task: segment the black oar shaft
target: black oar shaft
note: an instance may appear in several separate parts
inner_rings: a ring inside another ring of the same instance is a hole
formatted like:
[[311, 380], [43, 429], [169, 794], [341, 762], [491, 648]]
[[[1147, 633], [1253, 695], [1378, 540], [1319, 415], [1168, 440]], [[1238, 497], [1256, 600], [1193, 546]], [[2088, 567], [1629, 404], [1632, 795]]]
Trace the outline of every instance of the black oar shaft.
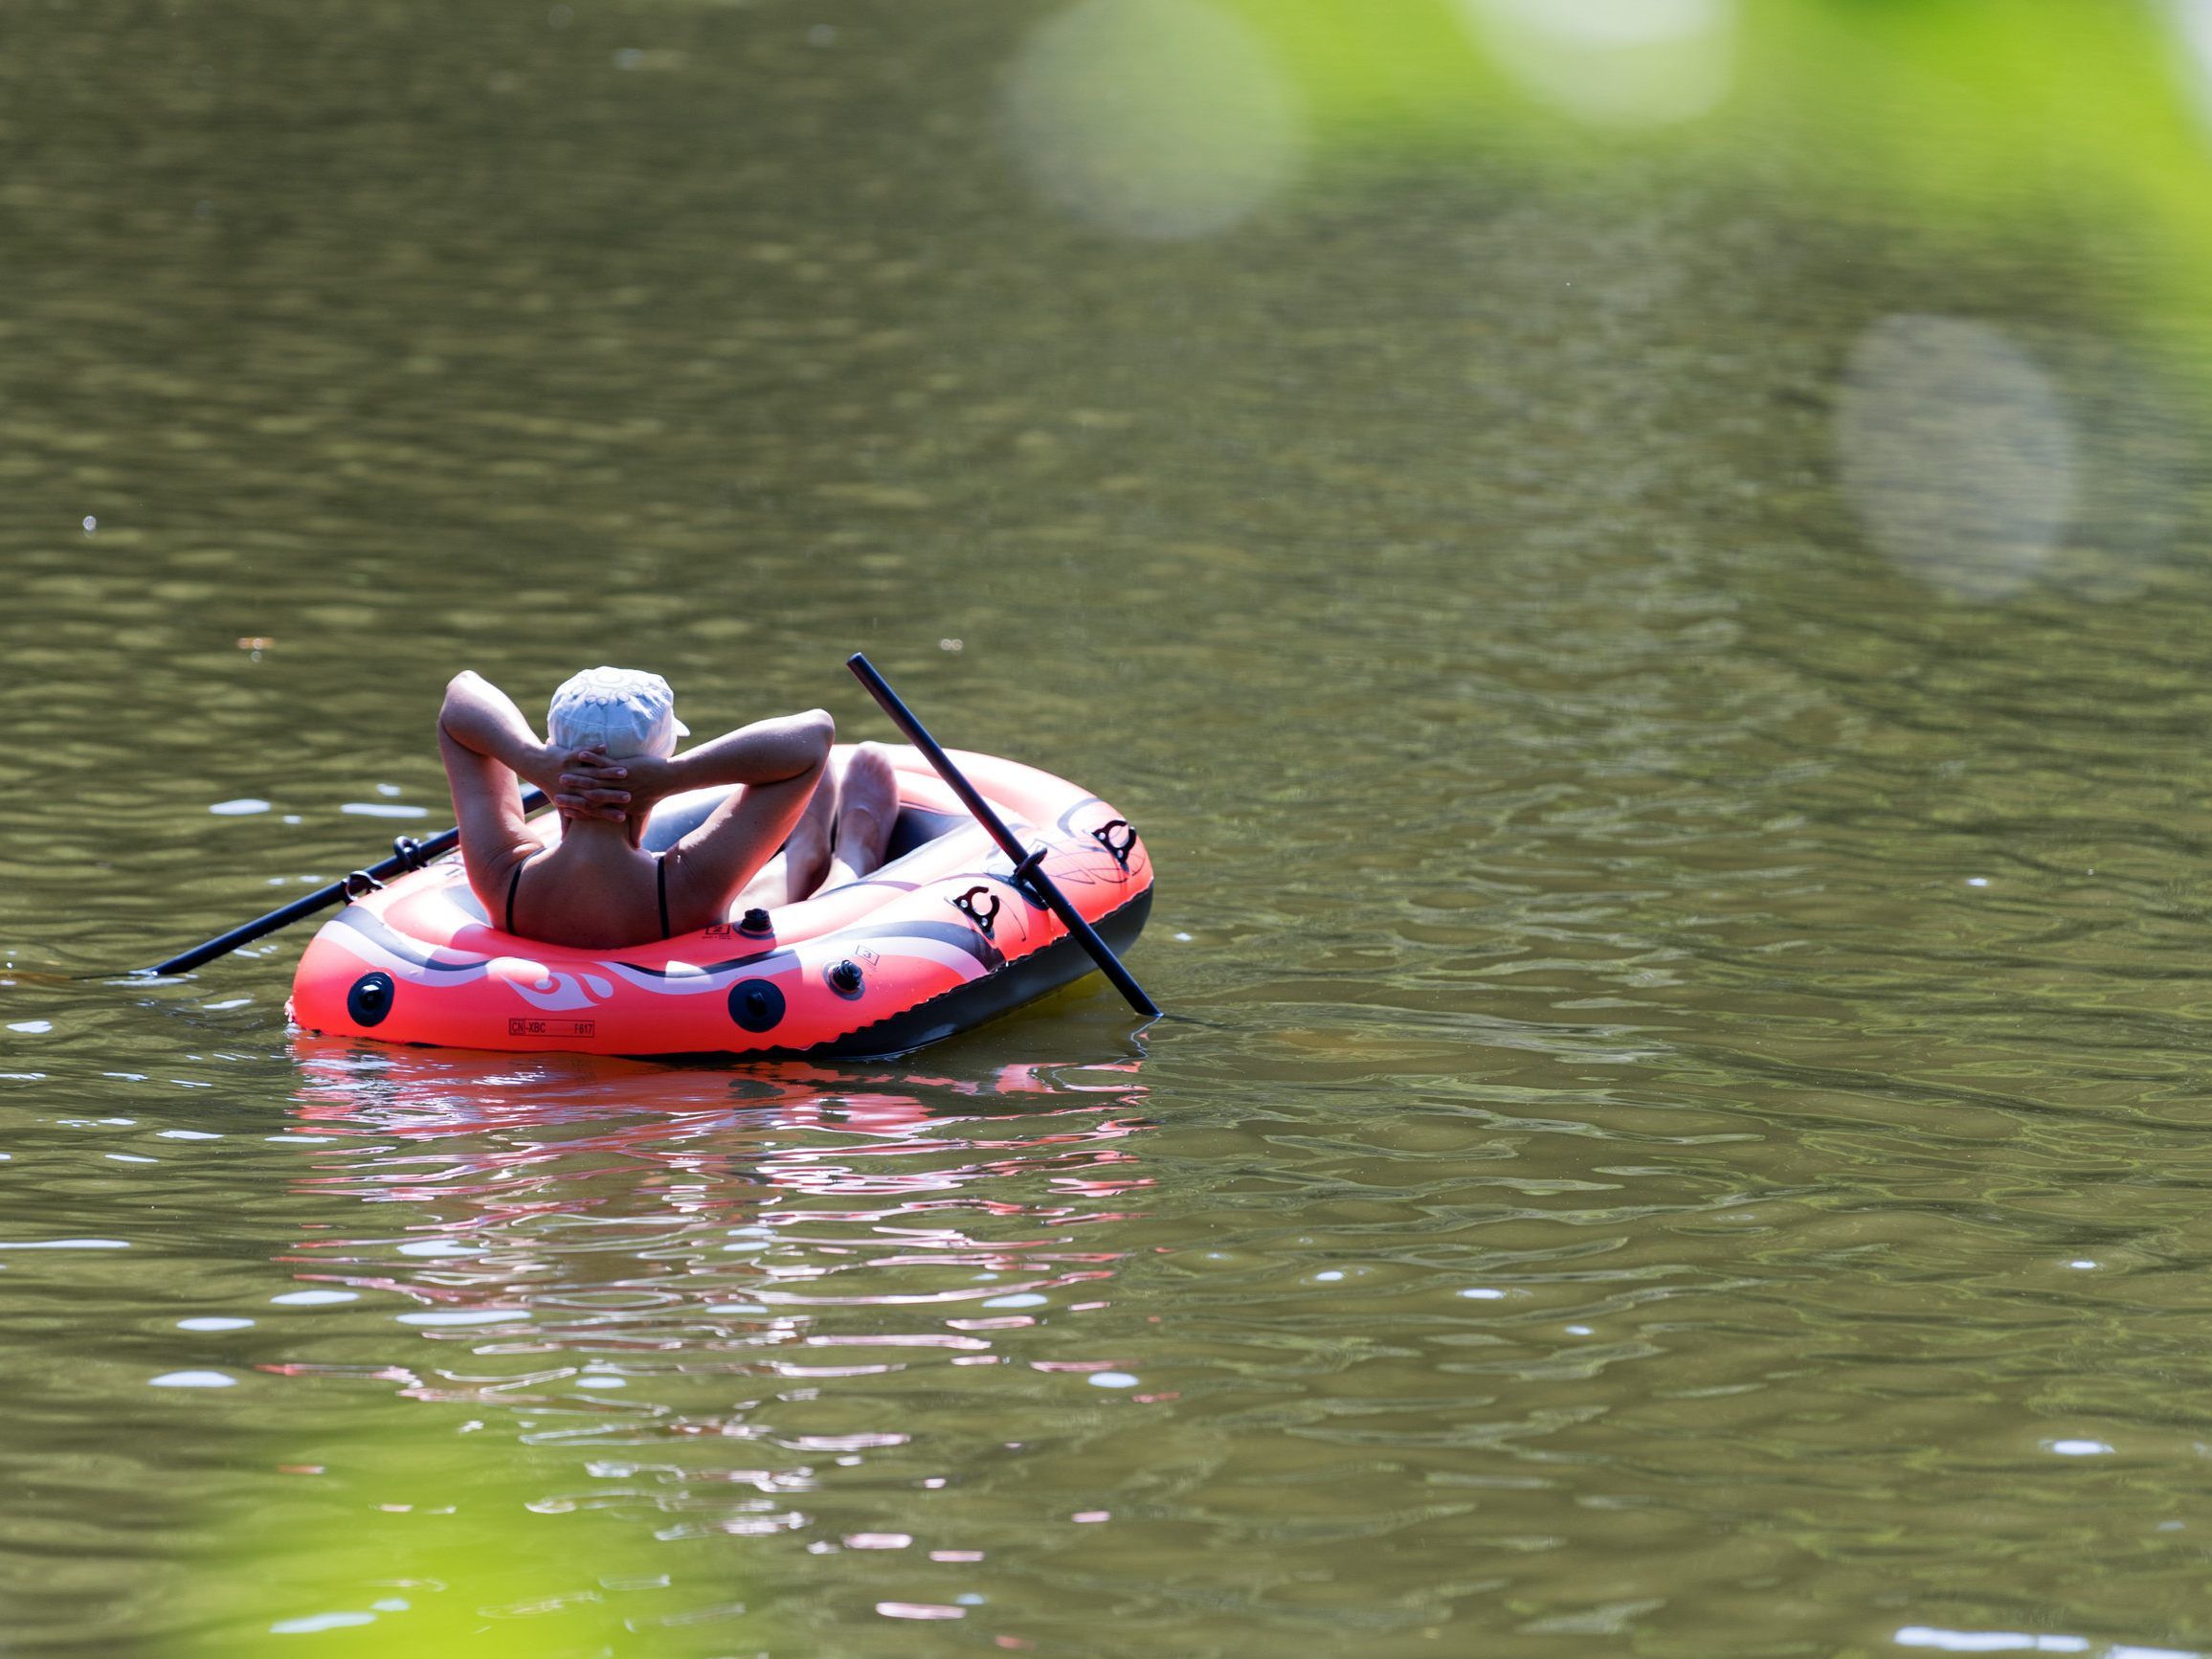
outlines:
[[972, 785], [864, 656], [855, 652], [846, 664], [917, 750], [1019, 869], [1027, 864], [1027, 882], [1134, 1010], [1145, 1018], [1157, 1018], [1161, 1012], [1106, 944], [1019, 841], [992, 806]]
[[[379, 883], [442, 856], [458, 843], [460, 831], [458, 826], [318, 889], [258, 918], [141, 972], [156, 975], [181, 975], [349, 897], [358, 875], [365, 875]], [[547, 796], [533, 788], [525, 793], [523, 803], [525, 813], [546, 805]]]

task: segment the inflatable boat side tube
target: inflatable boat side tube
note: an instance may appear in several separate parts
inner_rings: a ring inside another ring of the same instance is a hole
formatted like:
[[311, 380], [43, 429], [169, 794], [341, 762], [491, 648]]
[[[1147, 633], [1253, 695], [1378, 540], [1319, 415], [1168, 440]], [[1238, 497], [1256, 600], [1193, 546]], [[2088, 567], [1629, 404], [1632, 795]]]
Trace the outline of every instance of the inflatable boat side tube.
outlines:
[[[904, 1054], [994, 1020], [1094, 972], [1094, 965], [1078, 939], [1064, 935], [1042, 948], [939, 997], [824, 1044], [799, 1052], [817, 1058], [886, 1058]], [[1093, 925], [1096, 930], [1117, 953], [1136, 942], [1149, 916], [1153, 893], [1150, 888]]]
[[[890, 749], [902, 807], [891, 861], [867, 877], [793, 904], [737, 916], [678, 938], [594, 952], [555, 947], [504, 933], [492, 925], [456, 855], [359, 896], [310, 941], [294, 978], [290, 1016], [308, 1033], [403, 1043], [514, 1051], [589, 1052], [648, 1058], [764, 1056], [889, 1057], [972, 1028], [1082, 977], [1091, 963], [1075, 935], [1020, 883], [1020, 867], [996, 849], [913, 750]], [[998, 757], [963, 753], [957, 758], [999, 811], [1039, 840], [1044, 867], [1082, 918], [1118, 950], [1134, 941], [1149, 913], [1152, 873], [1144, 843], [1111, 806], [1061, 779]]]

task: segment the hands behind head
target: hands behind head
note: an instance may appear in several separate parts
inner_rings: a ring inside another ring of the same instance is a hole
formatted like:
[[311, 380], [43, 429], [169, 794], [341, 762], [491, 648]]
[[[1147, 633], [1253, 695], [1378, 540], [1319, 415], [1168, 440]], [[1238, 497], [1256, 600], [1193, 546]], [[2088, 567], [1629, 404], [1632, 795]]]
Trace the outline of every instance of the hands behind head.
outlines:
[[611, 759], [598, 745], [559, 753], [558, 789], [549, 792], [562, 817], [618, 822], [645, 817], [657, 801], [673, 788], [666, 761], [642, 754]]
[[560, 814], [565, 818], [595, 818], [620, 822], [627, 818], [632, 799], [626, 765], [609, 758], [600, 747], [595, 746], [559, 752], [555, 756], [559, 769], [556, 788], [549, 792]]

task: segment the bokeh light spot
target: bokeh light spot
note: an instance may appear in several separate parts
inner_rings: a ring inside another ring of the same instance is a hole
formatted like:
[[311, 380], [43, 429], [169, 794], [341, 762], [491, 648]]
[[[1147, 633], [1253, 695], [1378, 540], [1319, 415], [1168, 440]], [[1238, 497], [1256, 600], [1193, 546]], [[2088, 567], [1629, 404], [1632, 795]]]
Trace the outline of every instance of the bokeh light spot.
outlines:
[[1529, 94], [1572, 118], [1593, 125], [1644, 127], [1682, 122], [1706, 114], [1723, 101], [1732, 81], [1737, 13], [1735, 0], [1455, 0], [1468, 34]]
[[1869, 536], [1901, 569], [1956, 598], [1984, 601], [2004, 598], [2031, 581], [2070, 522], [2076, 496], [2076, 438], [2055, 385], [2027, 354], [1998, 329], [1980, 323], [1938, 316], [1900, 315], [1885, 318], [1864, 332], [1852, 349], [1835, 417], [1834, 436], [1842, 484]]
[[2201, 115], [2212, 123], [2212, 0], [2171, 0], [2167, 10], [2182, 50], [2187, 74]]
[[1218, 233], [1240, 221], [1297, 179], [1306, 154], [1305, 116], [1299, 99], [1266, 44], [1240, 19], [1201, 0], [1084, 0], [1033, 31], [1011, 66], [1003, 88], [1001, 132], [1009, 152], [1038, 192], [1092, 226], [1134, 237], [1179, 239]]

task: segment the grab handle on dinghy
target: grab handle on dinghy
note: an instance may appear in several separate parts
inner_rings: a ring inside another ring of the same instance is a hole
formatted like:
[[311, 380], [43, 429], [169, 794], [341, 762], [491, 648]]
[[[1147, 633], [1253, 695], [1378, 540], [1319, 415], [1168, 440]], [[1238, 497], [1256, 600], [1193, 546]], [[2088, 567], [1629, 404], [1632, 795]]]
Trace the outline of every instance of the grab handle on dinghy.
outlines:
[[1108, 946], [1041, 867], [1043, 849], [1026, 849], [864, 656], [855, 652], [846, 664], [891, 719], [1014, 863], [1017, 881], [1051, 910], [1136, 1013], [1148, 1019], [1160, 1017], [1161, 1011], [1125, 968]]
[[[358, 870], [260, 917], [151, 967], [137, 971], [140, 975], [156, 976], [183, 974], [319, 910], [383, 885], [383, 880], [418, 868], [452, 850], [458, 842], [460, 830], [457, 826], [420, 842], [405, 837], [395, 838], [393, 856], [365, 869]], [[526, 789], [522, 802], [525, 812], [535, 811], [548, 802], [542, 791]]]
[[[1091, 835], [1114, 858], [1121, 868], [1127, 869], [1130, 852], [1136, 840], [1134, 828], [1127, 819], [1117, 818], [1092, 830]], [[1117, 841], [1116, 836], [1117, 831], [1123, 832]]]

